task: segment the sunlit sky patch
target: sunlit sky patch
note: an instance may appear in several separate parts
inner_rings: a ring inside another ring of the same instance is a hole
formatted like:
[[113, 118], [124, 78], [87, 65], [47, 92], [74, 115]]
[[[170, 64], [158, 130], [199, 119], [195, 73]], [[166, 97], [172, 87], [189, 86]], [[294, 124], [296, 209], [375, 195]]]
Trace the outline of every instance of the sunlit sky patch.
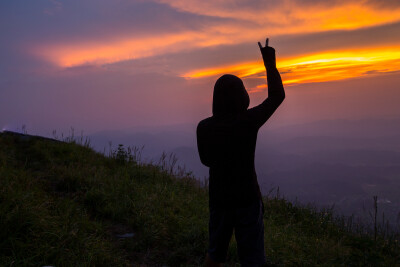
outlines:
[[[192, 27], [181, 26], [174, 31], [158, 31], [138, 34], [127, 32], [108, 33], [106, 38], [88, 38], [85, 34], [80, 38], [62, 42], [50, 40], [44, 42], [37, 40], [31, 49], [33, 54], [61, 68], [83, 65], [101, 65], [177, 53], [206, 48], [216, 48], [237, 43], [254, 42], [266, 34], [276, 39], [283, 34], [295, 35], [316, 32], [327, 32], [337, 30], [351, 30], [397, 22], [400, 17], [400, 5], [393, 2], [371, 1], [317, 1], [297, 1], [293, 0], [279, 1], [218, 1], [214, 2], [200, 1], [157, 1], [169, 6], [177, 11], [205, 18], [210, 17], [209, 21], [194, 22]], [[398, 44], [391, 44], [386, 47], [372, 47], [370, 52], [362, 49], [364, 44], [360, 43], [360, 49], [325, 51], [321, 53], [298, 54], [287, 59], [284, 54], [278, 64], [285, 77], [285, 84], [309, 82], [317, 82], [349, 78], [372, 73], [398, 71]], [[180, 76], [195, 78], [232, 72], [242, 77], [253, 75], [263, 71], [262, 65], [250, 59], [246, 62], [240, 61], [224, 66], [213, 66], [213, 62], [208, 63], [213, 67], [201, 70], [192, 70], [193, 66], [187, 65], [187, 71]], [[55, 10], [62, 11], [61, 2], [56, 2]], [[215, 17], [220, 19], [210, 21]], [[296, 50], [295, 43], [292, 50]]]
[[[282, 73], [284, 84], [318, 82], [346, 79], [365, 75], [400, 71], [400, 46], [398, 47], [378, 47], [372, 50], [371, 49], [363, 50], [362, 49], [345, 51], [336, 51], [319, 53], [291, 58], [283, 58], [279, 59], [277, 67]], [[231, 73], [243, 78], [255, 75], [264, 79], [266, 75], [259, 75], [264, 74], [265, 70], [264, 66], [259, 62], [246, 62], [237, 65], [225, 66], [201, 70], [197, 70], [183, 74], [184, 77], [191, 78], [200, 78], [210, 76], [216, 76], [222, 73]]]
[[[209, 114], [213, 84], [218, 76], [227, 73], [233, 73], [243, 78], [246, 85], [256, 102], [264, 98], [266, 89], [265, 72], [257, 43], [269, 36], [271, 45], [277, 50], [277, 63], [285, 85], [292, 90], [302, 90], [302, 85], [378, 77], [385, 77], [387, 84], [386, 88], [394, 88], [390, 95], [391, 99], [400, 98], [397, 81], [400, 69], [400, 2], [396, 0], [216, 0], [210, 1], [188, 0], [121, 0], [117, 1], [97, 0], [16, 0], [0, 2], [0, 124], [5, 125], [18, 121], [32, 125], [64, 125], [91, 129], [123, 127], [128, 124], [166, 123], [195, 121]], [[320, 113], [312, 112], [304, 120], [318, 119]], [[384, 109], [376, 106], [376, 113]], [[336, 94], [333, 89], [325, 94]], [[297, 103], [290, 103], [293, 110]], [[399, 110], [393, 106], [392, 113]]]

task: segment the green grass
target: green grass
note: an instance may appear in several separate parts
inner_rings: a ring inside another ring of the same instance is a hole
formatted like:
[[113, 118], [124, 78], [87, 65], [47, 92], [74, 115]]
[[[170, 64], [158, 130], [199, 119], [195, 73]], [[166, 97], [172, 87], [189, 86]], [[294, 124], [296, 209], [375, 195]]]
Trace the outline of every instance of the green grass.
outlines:
[[[60, 142], [34, 137], [29, 138], [7, 134], [0, 134], [0, 266], [41, 266], [45, 265], [66, 266], [201, 266], [203, 262], [208, 242], [208, 190], [196, 180], [181, 173], [180, 177], [173, 176], [164, 163], [163, 167], [136, 162], [130, 151], [122, 147], [107, 157], [75, 142]], [[279, 198], [264, 199], [265, 242], [268, 261], [270, 266], [400, 266], [400, 249], [395, 237], [388, 240], [378, 236], [377, 242], [367, 234], [345, 226], [345, 221], [333, 217], [331, 212], [318, 212], [314, 208], [298, 206]], [[227, 266], [239, 265], [235, 243], [233, 239], [229, 249]], [[120, 239], [115, 235], [134, 232], [133, 238]]]

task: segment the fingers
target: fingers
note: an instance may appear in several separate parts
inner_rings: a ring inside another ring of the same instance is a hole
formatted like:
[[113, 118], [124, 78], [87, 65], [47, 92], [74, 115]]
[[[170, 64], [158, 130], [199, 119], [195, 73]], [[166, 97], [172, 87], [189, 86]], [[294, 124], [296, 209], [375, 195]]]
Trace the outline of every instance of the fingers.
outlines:
[[[269, 43], [269, 38], [266, 38], [266, 43], [265, 47], [268, 47]], [[260, 49], [264, 49], [263, 48], [260, 42], [258, 42], [258, 45]]]

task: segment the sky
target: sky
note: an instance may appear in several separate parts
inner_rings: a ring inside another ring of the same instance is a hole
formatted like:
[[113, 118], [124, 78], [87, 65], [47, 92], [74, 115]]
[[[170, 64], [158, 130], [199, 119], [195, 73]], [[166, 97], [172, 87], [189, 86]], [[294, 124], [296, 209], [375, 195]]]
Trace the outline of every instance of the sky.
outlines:
[[309, 0], [215, 0], [211, 1], [179, 0], [2, 0], [0, 7], [0, 130], [21, 128], [24, 124], [28, 132], [48, 134], [55, 130], [62, 131], [70, 128], [91, 133], [104, 130], [188, 123], [196, 124], [200, 120], [211, 115], [212, 91], [216, 78], [228, 72], [242, 78], [251, 98], [250, 107], [259, 104], [267, 97], [266, 76], [257, 42], [263, 42], [267, 36], [277, 55], [277, 66], [282, 76], [286, 91], [286, 100], [271, 120], [271, 124], [284, 125], [336, 119], [399, 118], [400, 82], [400, 0], [333, 0], [329, 1]]

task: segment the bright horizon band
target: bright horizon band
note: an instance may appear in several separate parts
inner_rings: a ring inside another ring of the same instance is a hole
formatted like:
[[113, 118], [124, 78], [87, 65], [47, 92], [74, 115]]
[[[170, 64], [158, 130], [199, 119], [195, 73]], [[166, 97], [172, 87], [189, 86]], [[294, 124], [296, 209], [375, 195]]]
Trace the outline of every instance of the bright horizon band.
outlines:
[[[277, 66], [283, 77], [284, 84], [319, 82], [338, 80], [359, 77], [365, 75], [393, 72], [400, 70], [400, 47], [379, 47], [367, 49], [358, 49], [343, 51], [324, 52], [288, 58], [279, 58]], [[238, 76], [242, 78], [265, 78], [265, 71], [261, 61], [259, 62], [246, 62], [235, 65], [230, 65], [192, 71], [181, 75], [186, 78], [200, 78], [212, 76], [217, 76], [226, 73], [230, 73]]]

